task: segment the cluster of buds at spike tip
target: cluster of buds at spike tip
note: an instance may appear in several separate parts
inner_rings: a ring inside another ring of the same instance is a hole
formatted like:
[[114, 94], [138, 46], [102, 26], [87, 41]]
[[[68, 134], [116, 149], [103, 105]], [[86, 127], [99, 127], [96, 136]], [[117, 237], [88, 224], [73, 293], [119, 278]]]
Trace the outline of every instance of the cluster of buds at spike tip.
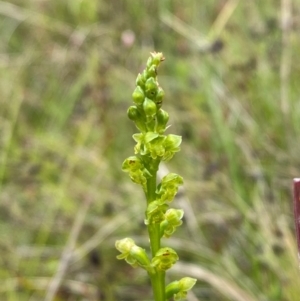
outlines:
[[[159, 65], [164, 59], [163, 54], [154, 52], [149, 58], [145, 69], [142, 73], [138, 74], [136, 81], [136, 87], [132, 95], [133, 105], [129, 107], [127, 114], [140, 132], [133, 135], [133, 138], [136, 143], [134, 150], [134, 156], [130, 156], [123, 162], [122, 170], [128, 173], [133, 182], [142, 186], [147, 200], [147, 208], [145, 214], [145, 223], [148, 227], [152, 254], [152, 259], [149, 258], [145, 250], [135, 244], [131, 238], [125, 238], [116, 242], [116, 249], [122, 253], [116, 257], [119, 259], [123, 259], [129, 264], [134, 267], [141, 267], [147, 271], [153, 283], [158, 284], [153, 279], [162, 275], [175, 264], [178, 259], [178, 255], [172, 248], [168, 247], [161, 248], [160, 241], [162, 237], [169, 238], [182, 223], [184, 212], [180, 209], [169, 208], [170, 204], [178, 192], [179, 186], [183, 184], [182, 177], [174, 173], [170, 173], [163, 177], [157, 186], [156, 175], [160, 161], [168, 161], [180, 150], [181, 136], [171, 134], [165, 135], [165, 132], [168, 127], [169, 116], [167, 112], [162, 109], [164, 97], [164, 92], [157, 80], [157, 72]], [[166, 298], [161, 295], [156, 300], [175, 298], [173, 300], [180, 300], [185, 298], [187, 291], [191, 289], [197, 280], [187, 277], [177, 281], [173, 282], [168, 285], [164, 293]]]
[[135, 148], [135, 154], [148, 155], [155, 159], [159, 158], [160, 160], [167, 161], [171, 159], [175, 153], [180, 151], [181, 137], [176, 135], [164, 135], [169, 119], [168, 113], [161, 108], [163, 103], [164, 93], [157, 80], [157, 70], [159, 65], [164, 59], [162, 53], [155, 53], [154, 51], [148, 59], [146, 68], [143, 72], [139, 74], [136, 80], [136, 87], [132, 95], [134, 105], [129, 107], [127, 114], [129, 118], [133, 121], [141, 133], [133, 135], [133, 137], [137, 144]]

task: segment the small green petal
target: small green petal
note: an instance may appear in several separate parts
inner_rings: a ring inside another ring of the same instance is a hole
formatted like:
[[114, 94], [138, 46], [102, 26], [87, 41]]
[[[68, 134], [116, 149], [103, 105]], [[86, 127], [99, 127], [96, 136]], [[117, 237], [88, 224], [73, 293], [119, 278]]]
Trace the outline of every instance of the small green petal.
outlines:
[[145, 135], [145, 140], [144, 138], [145, 143], [150, 143], [150, 142], [160, 136], [158, 135], [160, 134], [153, 132], [147, 132]]

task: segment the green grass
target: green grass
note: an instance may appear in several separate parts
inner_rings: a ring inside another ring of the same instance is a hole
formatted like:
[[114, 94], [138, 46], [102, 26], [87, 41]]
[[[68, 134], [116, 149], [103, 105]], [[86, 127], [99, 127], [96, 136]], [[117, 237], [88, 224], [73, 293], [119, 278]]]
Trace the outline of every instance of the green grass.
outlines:
[[[166, 59], [159, 71], [159, 79], [166, 92], [165, 106], [171, 117], [172, 132], [183, 136], [182, 151], [176, 155], [169, 168], [185, 178], [184, 200], [177, 200], [185, 204], [185, 225], [169, 243], [177, 249], [183, 266], [168, 273], [169, 281], [181, 273], [200, 279], [193, 290], [196, 300], [248, 300], [297, 301], [300, 294], [298, 268], [292, 211], [292, 177], [299, 177], [300, 162], [298, 141], [300, 113], [298, 85], [299, 79], [299, 25], [296, 21], [300, 13], [300, 5], [293, 0], [293, 25], [290, 32], [283, 32], [280, 23], [281, 6], [279, 1], [248, 2], [238, 1], [178, 1], [107, 1], [85, 0], [60, 1], [0, 1], [0, 75], [0, 230], [0, 299], [9, 301], [44, 300], [49, 290], [49, 281], [56, 276], [59, 281], [56, 300], [151, 300], [151, 291], [146, 275], [117, 261], [113, 241], [127, 235], [132, 236], [141, 245], [146, 245], [143, 221], [135, 212], [145, 210], [143, 196], [121, 171], [121, 162], [132, 153], [134, 126], [127, 118], [126, 111], [130, 103], [136, 75], [141, 69], [151, 50], [163, 51]], [[58, 266], [71, 241], [72, 252], [64, 274], [58, 277]], [[127, 48], [120, 38], [125, 29], [133, 30], [135, 43]], [[288, 37], [287, 42], [282, 42], [283, 33]]]

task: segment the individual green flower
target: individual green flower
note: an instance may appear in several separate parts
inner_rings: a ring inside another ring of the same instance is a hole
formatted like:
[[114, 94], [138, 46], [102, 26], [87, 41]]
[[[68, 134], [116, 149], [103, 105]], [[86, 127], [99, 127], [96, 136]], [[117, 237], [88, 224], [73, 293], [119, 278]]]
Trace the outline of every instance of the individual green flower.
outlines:
[[152, 260], [151, 265], [162, 271], [165, 271], [171, 268], [173, 264], [177, 263], [176, 262], [179, 258], [177, 254], [172, 248], [166, 247], [158, 250]]
[[156, 159], [157, 157], [161, 157], [163, 156], [165, 152], [164, 145], [165, 136], [159, 135], [156, 133], [152, 132], [148, 132], [145, 136], [145, 147], [147, 151], [153, 159]]
[[160, 204], [159, 202], [155, 201], [154, 201], [147, 205], [145, 224], [147, 225], [157, 223], [161, 223], [165, 218], [165, 213], [168, 208], [168, 205], [166, 204]]
[[125, 239], [115, 241], [115, 245], [116, 249], [122, 253], [116, 257], [118, 258], [116, 259], [124, 259], [131, 265], [136, 263], [136, 259], [132, 258], [131, 259], [130, 252], [131, 248], [135, 245], [135, 243], [133, 239], [129, 238], [123, 238]]
[[180, 176], [174, 173], [170, 173], [168, 174], [162, 178], [161, 182], [158, 186], [156, 191], [157, 197], [161, 203], [170, 202], [173, 200], [178, 191], [179, 187], [179, 186], [183, 184], [183, 178]]
[[173, 297], [176, 301], [182, 300], [186, 299], [187, 293], [188, 291], [192, 289], [192, 288], [195, 284], [197, 280], [193, 278], [187, 277], [185, 277], [181, 279], [182, 280], [171, 282], [166, 288], [166, 299], [169, 299]]
[[122, 165], [122, 169], [124, 172], [128, 172], [130, 177], [133, 182], [137, 184], [141, 184], [144, 188], [145, 189], [146, 188], [147, 178], [151, 176], [150, 172], [145, 168], [143, 164], [141, 159], [136, 156], [131, 156], [124, 160], [124, 161]]
[[176, 228], [180, 226], [182, 224], [182, 220], [181, 220], [184, 214], [184, 211], [180, 209], [173, 209], [173, 208], [167, 210], [164, 216], [165, 219], [161, 222], [160, 226], [161, 232], [161, 236], [168, 238], [175, 232]]
[[162, 157], [164, 155], [165, 151], [164, 146], [164, 142], [165, 136], [159, 135], [158, 133], [152, 132], [148, 132], [144, 134], [139, 133], [133, 135], [133, 138], [137, 143], [135, 147], [135, 153], [143, 155], [150, 154], [150, 155], [154, 160], [158, 157]]
[[126, 262], [134, 267], [136, 267], [140, 266], [147, 269], [150, 265], [150, 261], [144, 249], [143, 249], [135, 244], [134, 240], [130, 238], [123, 238], [125, 239], [115, 241], [115, 245], [116, 249], [122, 253], [117, 256], [117, 259], [125, 259]]
[[144, 167], [141, 159], [136, 156], [131, 156], [124, 160], [122, 167], [122, 170], [126, 172], [134, 172], [143, 169]]
[[166, 161], [170, 160], [176, 152], [180, 151], [180, 146], [182, 139], [182, 137], [177, 135], [169, 134], [164, 141], [165, 153], [163, 157], [163, 160]]

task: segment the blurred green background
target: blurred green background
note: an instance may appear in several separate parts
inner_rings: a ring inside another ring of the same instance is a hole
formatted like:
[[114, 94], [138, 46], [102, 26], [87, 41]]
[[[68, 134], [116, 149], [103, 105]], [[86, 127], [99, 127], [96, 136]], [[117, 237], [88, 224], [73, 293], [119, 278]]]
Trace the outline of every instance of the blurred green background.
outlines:
[[137, 75], [144, 67], [150, 51], [162, 51], [166, 58], [159, 71], [159, 81], [166, 93], [164, 108], [171, 116], [169, 132], [183, 136], [182, 150], [163, 168], [182, 175], [186, 183], [173, 206], [185, 209], [185, 224], [165, 243], [178, 251], [180, 262], [168, 273], [167, 282], [185, 276], [197, 277], [198, 281], [188, 301], [298, 301], [300, 297], [299, 274], [292, 208], [292, 178], [300, 175], [300, 104], [299, 100], [300, 62], [300, 2], [289, 0], [276, 1], [200, 0], [109, 0], [13, 0], [0, 2], [0, 186], [0, 281], [0, 300], [17, 301], [103, 300], [112, 301], [151, 300], [151, 289], [145, 273], [116, 260], [115, 240], [130, 235], [140, 245], [146, 247], [148, 243], [143, 223], [145, 203], [142, 192], [121, 170], [123, 160], [134, 153], [132, 135], [137, 131], [126, 115]]

